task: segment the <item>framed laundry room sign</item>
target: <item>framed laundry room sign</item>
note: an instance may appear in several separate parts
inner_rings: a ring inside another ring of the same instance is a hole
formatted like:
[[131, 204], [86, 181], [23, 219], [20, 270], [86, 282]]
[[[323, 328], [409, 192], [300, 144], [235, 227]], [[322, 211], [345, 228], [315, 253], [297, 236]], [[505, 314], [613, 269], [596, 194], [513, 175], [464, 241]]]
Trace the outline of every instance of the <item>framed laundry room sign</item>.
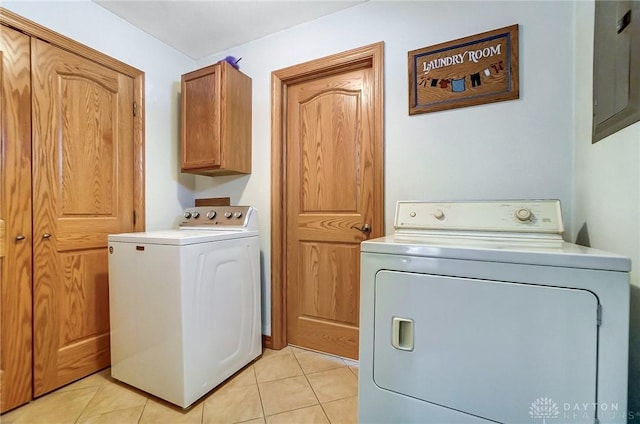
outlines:
[[518, 59], [518, 24], [435, 45], [408, 52], [409, 86], [409, 114], [411, 115], [514, 99], [519, 98]]

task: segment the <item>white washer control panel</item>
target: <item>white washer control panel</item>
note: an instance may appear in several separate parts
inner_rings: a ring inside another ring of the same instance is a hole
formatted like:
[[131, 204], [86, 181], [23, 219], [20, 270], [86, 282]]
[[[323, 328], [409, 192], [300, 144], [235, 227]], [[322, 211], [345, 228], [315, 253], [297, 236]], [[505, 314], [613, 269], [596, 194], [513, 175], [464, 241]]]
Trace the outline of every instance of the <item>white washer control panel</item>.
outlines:
[[211, 228], [218, 229], [223, 228], [227, 229], [244, 228], [252, 230], [257, 228], [257, 221], [256, 214], [253, 214], [254, 208], [247, 206], [208, 206], [204, 207], [195, 207], [186, 209], [179, 223], [180, 228], [188, 228], [192, 229], [203, 228]]
[[396, 230], [440, 230], [455, 231], [488, 232], [539, 233], [546, 234], [562, 234], [564, 230], [559, 200], [496, 200], [494, 201], [445, 202], [417, 202], [401, 201], [397, 203], [394, 226]]

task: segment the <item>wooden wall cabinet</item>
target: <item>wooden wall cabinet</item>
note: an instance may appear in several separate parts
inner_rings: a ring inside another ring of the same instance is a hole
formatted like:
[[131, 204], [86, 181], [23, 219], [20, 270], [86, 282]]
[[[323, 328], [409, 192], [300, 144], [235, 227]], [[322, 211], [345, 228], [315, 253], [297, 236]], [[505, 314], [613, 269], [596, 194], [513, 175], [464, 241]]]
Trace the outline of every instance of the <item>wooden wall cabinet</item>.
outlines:
[[200, 69], [181, 76], [181, 172], [210, 176], [238, 174], [249, 174], [251, 170], [251, 127], [252, 123], [251, 102], [251, 79], [224, 61]]

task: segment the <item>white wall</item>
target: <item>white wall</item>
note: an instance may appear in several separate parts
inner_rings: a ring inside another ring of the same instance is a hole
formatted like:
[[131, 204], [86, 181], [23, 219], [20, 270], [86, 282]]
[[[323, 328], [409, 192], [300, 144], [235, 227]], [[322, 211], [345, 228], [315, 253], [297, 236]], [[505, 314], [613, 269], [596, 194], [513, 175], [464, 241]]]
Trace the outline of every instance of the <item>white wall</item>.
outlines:
[[591, 144], [593, 63], [594, 3], [589, 1], [576, 3], [575, 63], [575, 166], [574, 229], [576, 234], [586, 222], [591, 245], [596, 248], [629, 256], [632, 260], [631, 285], [630, 359], [629, 386], [629, 409], [636, 420], [640, 420], [640, 121], [595, 144]]
[[22, 16], [145, 72], [146, 120], [145, 124], [146, 202], [146, 230], [165, 229], [177, 223], [177, 219], [184, 207], [193, 206], [194, 177], [179, 172], [178, 152], [179, 144], [178, 127], [180, 75], [196, 67], [193, 60], [124, 21], [105, 9], [87, 0], [63, 2], [2, 1], [2, 6]]
[[[270, 334], [269, 298], [270, 264], [270, 139], [271, 117], [270, 78], [272, 71], [335, 53], [380, 41], [385, 43], [385, 226], [387, 234], [391, 232], [396, 200], [448, 200], [514, 198], [560, 198], [567, 229], [571, 229], [572, 203], [573, 63], [573, 4], [569, 2], [376, 2], [362, 4], [312, 22], [292, 28], [199, 61], [198, 67], [213, 63], [229, 54], [242, 58], [240, 68], [253, 79], [253, 168], [251, 176], [233, 177], [196, 177], [197, 197], [231, 196], [232, 202], [253, 205], [259, 209], [263, 258], [264, 332]], [[520, 24], [520, 99], [516, 100], [413, 116], [408, 115], [407, 51], [510, 25]]]

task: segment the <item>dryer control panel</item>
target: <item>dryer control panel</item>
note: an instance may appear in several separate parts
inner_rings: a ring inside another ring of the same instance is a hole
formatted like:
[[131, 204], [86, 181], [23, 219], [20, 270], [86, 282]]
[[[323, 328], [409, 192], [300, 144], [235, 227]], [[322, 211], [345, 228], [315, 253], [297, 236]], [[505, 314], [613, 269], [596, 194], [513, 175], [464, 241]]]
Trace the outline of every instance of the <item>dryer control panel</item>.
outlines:
[[559, 200], [494, 200], [490, 201], [441, 202], [411, 202], [401, 201], [397, 203], [394, 228], [398, 230], [421, 230], [480, 232], [518, 233], [563, 234], [564, 230]]

